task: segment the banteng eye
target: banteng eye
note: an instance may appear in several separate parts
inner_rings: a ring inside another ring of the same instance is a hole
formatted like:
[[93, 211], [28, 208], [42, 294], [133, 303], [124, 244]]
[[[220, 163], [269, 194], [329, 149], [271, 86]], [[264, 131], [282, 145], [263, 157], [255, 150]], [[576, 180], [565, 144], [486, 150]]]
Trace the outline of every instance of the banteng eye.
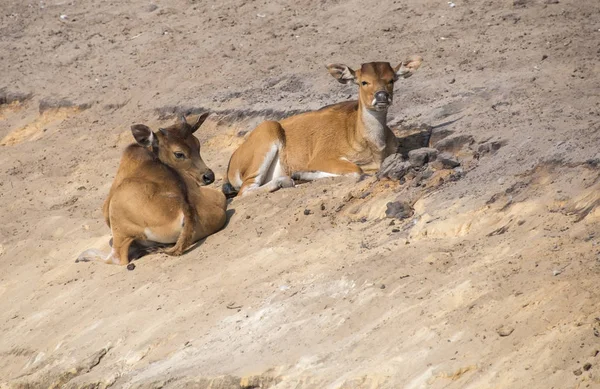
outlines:
[[367, 86], [369, 83], [365, 81], [361, 81], [363, 82], [361, 83], [363, 86]]
[[181, 160], [186, 158], [185, 154], [181, 152], [174, 152], [174, 155], [176, 159], [180, 159]]

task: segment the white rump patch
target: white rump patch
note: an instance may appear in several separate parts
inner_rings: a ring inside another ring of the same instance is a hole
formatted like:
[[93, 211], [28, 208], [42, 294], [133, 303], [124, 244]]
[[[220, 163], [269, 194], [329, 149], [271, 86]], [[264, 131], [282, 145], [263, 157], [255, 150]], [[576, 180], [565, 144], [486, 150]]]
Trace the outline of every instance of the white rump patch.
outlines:
[[180, 216], [170, 223], [160, 227], [162, 233], [157, 232], [156, 229], [152, 229], [149, 227], [147, 227], [143, 230], [147, 240], [160, 243], [173, 243], [177, 242], [177, 240], [183, 228], [184, 220], [184, 216], [181, 212]]

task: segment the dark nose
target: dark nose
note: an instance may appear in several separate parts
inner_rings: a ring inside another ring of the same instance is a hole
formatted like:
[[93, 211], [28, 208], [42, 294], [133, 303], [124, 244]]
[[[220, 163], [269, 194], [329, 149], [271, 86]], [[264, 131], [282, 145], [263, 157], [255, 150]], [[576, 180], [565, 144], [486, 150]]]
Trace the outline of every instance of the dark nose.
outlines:
[[206, 185], [210, 184], [214, 182], [215, 178], [214, 172], [211, 170], [209, 170], [205, 173], [204, 173], [202, 177], [203, 181]]
[[376, 102], [387, 103], [388, 103], [390, 99], [390, 95], [388, 92], [384, 91], [377, 91], [374, 96], [376, 101]]

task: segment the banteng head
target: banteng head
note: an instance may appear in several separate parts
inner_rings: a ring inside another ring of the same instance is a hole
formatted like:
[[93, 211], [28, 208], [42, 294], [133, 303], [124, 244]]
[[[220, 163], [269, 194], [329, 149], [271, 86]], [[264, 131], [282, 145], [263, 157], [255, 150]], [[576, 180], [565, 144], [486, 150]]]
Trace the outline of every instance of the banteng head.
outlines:
[[408, 78], [418, 69], [422, 62], [421, 56], [414, 56], [393, 68], [388, 62], [376, 62], [366, 63], [361, 66], [360, 70], [354, 70], [343, 64], [330, 64], [327, 67], [331, 75], [341, 83], [345, 83], [353, 82], [359, 86], [359, 100], [363, 106], [369, 109], [379, 111], [384, 111], [388, 109], [393, 99], [393, 92], [394, 82], [400, 78]]
[[210, 113], [202, 113], [194, 124], [190, 125], [182, 114], [177, 123], [166, 128], [161, 128], [158, 132], [154, 132], [147, 126], [140, 124], [133, 125], [131, 128], [132, 133], [137, 143], [144, 147], [150, 148], [157, 152], [159, 160], [174, 169], [179, 173], [187, 176], [191, 178], [199, 185], [207, 185], [214, 182], [215, 177], [213, 171], [207, 167], [200, 155], [200, 144], [197, 138], [193, 134], [202, 124]]

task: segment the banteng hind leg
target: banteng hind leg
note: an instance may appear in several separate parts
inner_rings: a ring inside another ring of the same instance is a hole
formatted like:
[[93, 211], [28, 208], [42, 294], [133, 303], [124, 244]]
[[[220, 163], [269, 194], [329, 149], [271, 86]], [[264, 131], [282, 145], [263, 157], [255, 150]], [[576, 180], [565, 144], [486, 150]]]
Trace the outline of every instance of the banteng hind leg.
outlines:
[[363, 172], [361, 168], [355, 164], [344, 159], [326, 159], [322, 160], [318, 160], [310, 162], [306, 171], [297, 171], [292, 174], [292, 179], [302, 181], [313, 181], [322, 178], [333, 177], [342, 175], [347, 176], [360, 177]]
[[294, 187], [295, 183], [291, 177], [287, 176], [282, 176], [273, 179], [265, 184], [259, 186], [254, 180], [249, 180], [245, 182], [240, 189], [239, 194], [241, 196], [248, 194], [252, 192], [274, 192], [280, 189]]
[[129, 237], [123, 238], [117, 236], [112, 239], [112, 248], [109, 254], [107, 254], [97, 249], [88, 249], [81, 253], [76, 260], [76, 262], [100, 261], [109, 264], [127, 265], [129, 262], [129, 249], [134, 240], [135, 239]]

